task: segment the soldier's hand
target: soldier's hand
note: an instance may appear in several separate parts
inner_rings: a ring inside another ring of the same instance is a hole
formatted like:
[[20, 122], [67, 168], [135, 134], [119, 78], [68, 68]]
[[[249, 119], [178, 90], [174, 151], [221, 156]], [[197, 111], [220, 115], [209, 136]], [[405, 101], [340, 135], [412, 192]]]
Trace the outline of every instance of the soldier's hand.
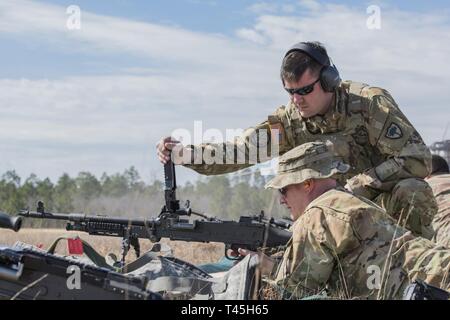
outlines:
[[168, 162], [170, 159], [171, 154], [171, 150], [176, 146], [180, 144], [180, 142], [176, 140], [171, 137], [165, 137], [160, 140], [157, 144], [156, 149], [157, 147], [157, 155], [160, 162], [164, 164]]
[[359, 174], [347, 180], [347, 182], [344, 188], [356, 195], [362, 196], [370, 200], [371, 200], [378, 194], [375, 190], [381, 187], [378, 179], [374, 178], [373, 169], [369, 169], [365, 173]]
[[238, 252], [240, 256], [254, 255], [258, 256], [259, 260], [260, 271], [265, 275], [269, 275], [271, 274], [275, 264], [275, 260], [273, 259], [261, 252], [256, 252], [249, 250], [240, 248], [239, 247]]
[[258, 253], [257, 252], [246, 249], [239, 248], [238, 250], [238, 254], [243, 257], [247, 256], [248, 255], [258, 255]]
[[351, 185], [347, 182], [344, 187], [346, 190], [352, 193], [353, 193], [353, 191]]

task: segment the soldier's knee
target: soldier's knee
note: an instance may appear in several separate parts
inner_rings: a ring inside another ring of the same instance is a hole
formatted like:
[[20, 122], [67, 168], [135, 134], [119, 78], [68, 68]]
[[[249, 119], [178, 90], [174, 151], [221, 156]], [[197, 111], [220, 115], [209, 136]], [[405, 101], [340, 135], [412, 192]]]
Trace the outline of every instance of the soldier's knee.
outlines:
[[422, 179], [410, 178], [411, 179], [406, 179], [399, 182], [397, 184], [392, 191], [392, 199], [394, 199], [403, 207], [412, 207], [426, 215], [431, 219], [432, 219], [438, 210], [438, 206], [432, 190], [428, 183]]
[[437, 203], [430, 186], [424, 180], [412, 178], [400, 181], [392, 190], [392, 196], [391, 201], [395, 201], [395, 211], [398, 213], [405, 211], [408, 217], [408, 228], [416, 234], [428, 239], [430, 239], [435, 234], [431, 225], [433, 218], [437, 212], [438, 208]]
[[412, 199], [416, 198], [422, 201], [428, 201], [435, 202], [435, 200], [432, 189], [427, 182], [422, 179], [412, 178], [408, 178], [410, 179], [405, 179], [400, 181], [396, 184], [392, 190], [392, 193], [396, 195], [398, 199], [401, 198]]

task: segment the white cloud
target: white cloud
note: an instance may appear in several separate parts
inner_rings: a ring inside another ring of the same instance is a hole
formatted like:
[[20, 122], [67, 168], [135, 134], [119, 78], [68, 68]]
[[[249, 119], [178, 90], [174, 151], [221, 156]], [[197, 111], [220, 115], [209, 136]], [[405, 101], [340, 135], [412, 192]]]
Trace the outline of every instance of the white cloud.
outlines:
[[134, 164], [146, 176], [157, 174], [160, 168], [153, 154], [154, 144], [159, 137], [177, 128], [191, 129], [195, 120], [204, 120], [204, 128], [244, 128], [262, 120], [278, 106], [287, 101], [277, 75], [283, 52], [296, 41], [319, 40], [325, 44], [344, 78], [366, 82], [384, 87], [389, 90], [428, 143], [440, 138], [450, 115], [447, 106], [447, 88], [450, 84], [450, 66], [446, 61], [450, 51], [449, 17], [443, 13], [416, 13], [382, 9], [382, 30], [370, 30], [366, 28], [367, 11], [340, 5], [320, 4], [321, 11], [316, 11], [316, 2], [303, 2], [302, 15], [296, 16], [285, 7], [286, 16], [277, 8], [277, 14], [259, 16], [253, 27], [238, 28], [235, 39], [221, 35], [195, 32], [176, 27], [127, 20], [82, 12], [82, 30], [70, 31], [65, 28], [66, 17], [65, 8], [41, 3], [18, 0], [0, 2], [0, 33], [24, 41], [50, 45], [54, 50], [96, 53], [100, 58], [109, 53], [143, 57], [156, 62], [152, 68], [118, 66], [117, 72], [111, 75], [85, 76], [74, 77], [70, 75], [56, 79], [0, 79], [0, 172], [15, 168], [24, 173], [35, 172], [40, 176], [58, 176], [64, 171], [75, 173], [81, 170], [116, 172]]
[[194, 32], [177, 27], [160, 25], [152, 23], [137, 22], [121, 18], [103, 16], [84, 11], [81, 7], [81, 30], [69, 30], [66, 26], [67, 15], [64, 7], [22, 0], [0, 2], [0, 33], [13, 35], [17, 37], [21, 36], [33, 41], [50, 42], [54, 47], [75, 52], [95, 52], [99, 54], [122, 53], [142, 56], [159, 61], [168, 61], [191, 66], [217, 66], [216, 60], [210, 57], [220, 56], [224, 61], [243, 61], [255, 52], [248, 48], [242, 57], [242, 43], [238, 43], [222, 35]]
[[[96, 77], [82, 77], [53, 80], [0, 80], [0, 134], [0, 172], [15, 168], [24, 176], [32, 172], [55, 179], [64, 171], [73, 175], [82, 170], [88, 170], [99, 175], [104, 171], [115, 172], [134, 164], [142, 172], [157, 172], [160, 168], [154, 157], [154, 145], [161, 136], [170, 134], [174, 129], [183, 128], [193, 132], [195, 120], [204, 120], [203, 129], [218, 128], [225, 135], [225, 128], [244, 128], [248, 125], [264, 117], [278, 101], [270, 92], [260, 93], [261, 88], [266, 88], [271, 85], [265, 79], [271, 79], [270, 75], [260, 76], [261, 81], [246, 83], [249, 79], [230, 76], [227, 80], [222, 78], [214, 80], [206, 74], [179, 73], [163, 75], [124, 75]], [[228, 81], [237, 84], [231, 87]], [[185, 173], [186, 179], [193, 176]], [[278, 83], [272, 85], [275, 89]], [[150, 178], [150, 173], [145, 177]]]
[[264, 36], [261, 35], [261, 34], [254, 30], [246, 28], [243, 28], [236, 31], [237, 36], [245, 40], [256, 43], [257, 44], [265, 44], [266, 40]]

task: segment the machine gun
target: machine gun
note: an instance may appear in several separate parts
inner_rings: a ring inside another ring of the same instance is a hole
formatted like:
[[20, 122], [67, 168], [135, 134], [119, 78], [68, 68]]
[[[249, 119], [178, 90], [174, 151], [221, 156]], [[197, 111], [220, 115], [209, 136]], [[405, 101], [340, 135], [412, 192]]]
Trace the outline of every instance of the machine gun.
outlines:
[[[186, 205], [182, 208], [176, 198], [176, 185], [175, 168], [173, 162], [170, 161], [164, 165], [165, 183], [164, 187], [165, 203], [158, 217], [153, 219], [133, 219], [96, 215], [87, 215], [79, 213], [62, 214], [46, 212], [43, 202], [39, 200], [36, 212], [32, 212], [28, 210], [22, 210], [18, 215], [26, 217], [67, 221], [66, 230], [71, 231], [82, 231], [92, 235], [122, 237], [121, 254], [121, 266], [125, 266], [125, 259], [131, 245], [139, 258], [140, 252], [139, 239], [146, 238], [153, 242], [159, 242], [161, 238], [192, 242], [220, 242], [225, 244], [225, 254], [228, 258], [228, 248], [236, 251], [239, 247], [255, 251], [258, 247], [273, 248], [286, 245], [292, 234], [287, 230], [290, 226], [288, 222], [264, 218], [264, 211], [255, 216], [241, 216], [239, 221], [225, 220], [207, 217], [206, 215], [194, 212], [190, 209], [190, 202], [186, 200]], [[196, 215], [203, 218], [191, 221], [181, 217]]]

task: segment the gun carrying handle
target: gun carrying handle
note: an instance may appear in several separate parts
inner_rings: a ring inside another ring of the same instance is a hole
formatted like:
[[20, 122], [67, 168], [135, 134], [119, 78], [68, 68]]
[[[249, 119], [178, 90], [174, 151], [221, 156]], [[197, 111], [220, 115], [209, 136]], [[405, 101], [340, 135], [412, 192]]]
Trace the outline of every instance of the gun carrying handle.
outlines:
[[17, 265], [17, 269], [8, 268], [0, 266], [0, 279], [2, 279], [10, 281], [18, 281], [21, 276], [22, 275], [24, 266], [22, 262], [19, 262]]

